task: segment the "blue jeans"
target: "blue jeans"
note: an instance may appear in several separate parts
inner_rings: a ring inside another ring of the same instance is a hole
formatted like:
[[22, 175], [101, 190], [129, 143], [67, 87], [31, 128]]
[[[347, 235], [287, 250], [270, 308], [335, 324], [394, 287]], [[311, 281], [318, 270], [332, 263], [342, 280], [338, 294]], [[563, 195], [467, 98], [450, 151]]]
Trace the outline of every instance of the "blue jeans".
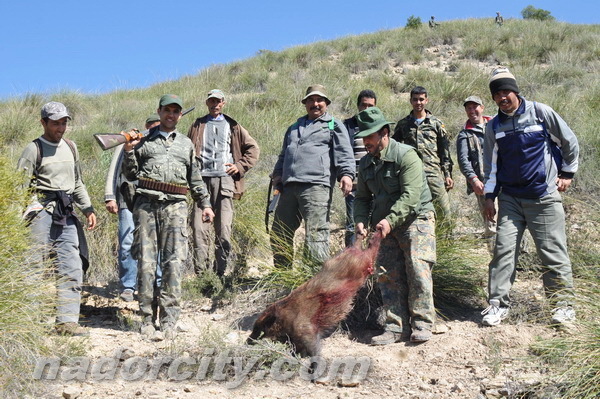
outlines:
[[[131, 251], [133, 240], [134, 223], [132, 213], [126, 208], [120, 208], [118, 214], [119, 219], [118, 228], [119, 249], [118, 253], [119, 275], [120, 281], [123, 289], [131, 289], [135, 291], [137, 287], [137, 260], [133, 258]], [[160, 267], [157, 267], [156, 274], [156, 285], [160, 288], [161, 272]]]
[[118, 227], [118, 231], [119, 249], [118, 253], [119, 275], [120, 281], [123, 289], [127, 289], [136, 290], [137, 282], [137, 261], [132, 257], [131, 250], [133, 239], [134, 224], [132, 214], [127, 208], [121, 208], [118, 213], [119, 220]]

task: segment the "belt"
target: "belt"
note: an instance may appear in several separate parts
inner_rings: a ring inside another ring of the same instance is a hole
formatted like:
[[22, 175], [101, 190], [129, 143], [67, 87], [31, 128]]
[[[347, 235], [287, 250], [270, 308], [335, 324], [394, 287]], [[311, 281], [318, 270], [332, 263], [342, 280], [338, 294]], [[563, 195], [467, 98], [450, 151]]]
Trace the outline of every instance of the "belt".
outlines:
[[139, 178], [138, 183], [138, 188], [148, 189], [170, 194], [174, 194], [185, 195], [187, 192], [187, 186], [178, 184], [162, 182], [150, 179], [144, 178]]

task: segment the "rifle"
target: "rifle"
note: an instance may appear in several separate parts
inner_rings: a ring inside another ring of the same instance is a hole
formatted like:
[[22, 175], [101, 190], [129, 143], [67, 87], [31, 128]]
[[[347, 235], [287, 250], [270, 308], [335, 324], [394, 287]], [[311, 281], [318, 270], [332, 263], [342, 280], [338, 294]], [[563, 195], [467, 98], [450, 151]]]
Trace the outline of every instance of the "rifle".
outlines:
[[[137, 129], [131, 129], [131, 130], [118, 133], [100, 133], [94, 134], [94, 137], [102, 149], [105, 150], [115, 147], [121, 144], [141, 138], [148, 134], [149, 130], [146, 130], [141, 132]], [[182, 112], [182, 116], [194, 110], [195, 106], [187, 109]]]
[[278, 189], [273, 190], [273, 180], [274, 179], [270, 178], [268, 191], [267, 196], [267, 201], [265, 215], [265, 222], [266, 232], [269, 233], [269, 218], [270, 214], [274, 212], [277, 207], [280, 195], [280, 193]]

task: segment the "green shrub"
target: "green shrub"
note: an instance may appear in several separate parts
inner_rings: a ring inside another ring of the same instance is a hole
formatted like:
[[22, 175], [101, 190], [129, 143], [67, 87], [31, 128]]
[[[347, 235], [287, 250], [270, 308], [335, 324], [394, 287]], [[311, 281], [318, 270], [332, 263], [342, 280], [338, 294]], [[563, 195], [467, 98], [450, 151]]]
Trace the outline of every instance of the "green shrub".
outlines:
[[407, 22], [405, 26], [405, 28], [412, 29], [418, 29], [422, 26], [422, 22], [420, 17], [417, 17], [413, 15], [411, 15], [407, 20]]
[[0, 159], [0, 239], [2, 243], [0, 249], [0, 366], [2, 373], [0, 380], [0, 397], [19, 396], [32, 388], [29, 379], [36, 359], [51, 352], [45, 338], [48, 326], [45, 322], [52, 314], [52, 299], [53, 285], [51, 280], [47, 278], [48, 271], [43, 264], [31, 262], [31, 254], [40, 250], [31, 240], [28, 228], [20, 217], [29, 196], [15, 185], [15, 166], [4, 155]]
[[539, 8], [536, 8], [530, 4], [521, 11], [522, 18], [526, 19], [532, 19], [542, 21], [551, 21], [555, 19], [552, 15], [550, 11]]

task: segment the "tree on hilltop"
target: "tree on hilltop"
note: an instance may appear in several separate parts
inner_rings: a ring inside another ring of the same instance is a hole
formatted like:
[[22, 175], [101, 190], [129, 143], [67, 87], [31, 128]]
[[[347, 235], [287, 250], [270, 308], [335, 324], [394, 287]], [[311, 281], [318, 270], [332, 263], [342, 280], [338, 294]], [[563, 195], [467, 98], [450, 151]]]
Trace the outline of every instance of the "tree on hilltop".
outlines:
[[526, 19], [532, 19], [542, 21], [551, 21], [555, 19], [552, 15], [550, 11], [539, 8], [536, 8], [530, 4], [521, 11], [522, 18]]

